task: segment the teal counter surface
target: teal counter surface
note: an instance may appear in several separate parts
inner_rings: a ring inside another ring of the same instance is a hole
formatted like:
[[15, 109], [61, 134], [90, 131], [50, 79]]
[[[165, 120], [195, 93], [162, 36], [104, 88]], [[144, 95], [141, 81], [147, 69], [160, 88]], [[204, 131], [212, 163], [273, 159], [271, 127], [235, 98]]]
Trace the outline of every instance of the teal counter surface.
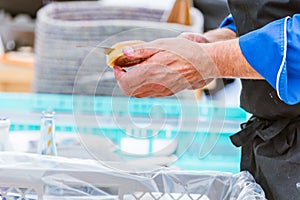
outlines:
[[[95, 141], [81, 139], [90, 136], [104, 138], [106, 142], [111, 143], [117, 147], [112, 151], [122, 160], [129, 160], [150, 158], [165, 158], [176, 157], [176, 159], [163, 164], [169, 166], [173, 166], [189, 170], [208, 170], [227, 171], [235, 173], [239, 171], [240, 150], [231, 144], [228, 137], [239, 130], [239, 124], [247, 119], [247, 113], [238, 107], [228, 107], [219, 102], [201, 102], [194, 100], [167, 98], [154, 98], [140, 99], [125, 97], [91, 96], [44, 94], [11, 93], [0, 93], [0, 105], [1, 115], [11, 119], [11, 138], [17, 138], [23, 132], [33, 132], [28, 137], [39, 133], [41, 112], [51, 110], [56, 112], [56, 133], [58, 137], [60, 133], [70, 134], [70, 138], [64, 137], [57, 145], [62, 148], [71, 141], [73, 146], [82, 145], [93, 151], [103, 151], [99, 144], [99, 150]], [[34, 140], [29, 138], [31, 148], [35, 148], [37, 135]], [[74, 143], [74, 135], [77, 135], [79, 139]], [[27, 151], [34, 151], [34, 149], [27, 149]]]

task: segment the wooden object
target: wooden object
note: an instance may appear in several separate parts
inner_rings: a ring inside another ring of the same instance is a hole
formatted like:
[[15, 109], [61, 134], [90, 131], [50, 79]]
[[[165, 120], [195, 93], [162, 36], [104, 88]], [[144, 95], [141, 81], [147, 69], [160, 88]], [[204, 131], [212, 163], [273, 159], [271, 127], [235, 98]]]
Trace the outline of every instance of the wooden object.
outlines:
[[31, 54], [27, 54], [26, 57], [23, 53], [22, 55], [17, 53], [8, 53], [0, 57], [0, 92], [31, 92], [32, 83], [33, 77], [33, 55]]
[[192, 25], [191, 17], [190, 14], [190, 10], [191, 4], [190, 0], [176, 0], [173, 6], [167, 19], [167, 22], [172, 23], [176, 23], [186, 25]]

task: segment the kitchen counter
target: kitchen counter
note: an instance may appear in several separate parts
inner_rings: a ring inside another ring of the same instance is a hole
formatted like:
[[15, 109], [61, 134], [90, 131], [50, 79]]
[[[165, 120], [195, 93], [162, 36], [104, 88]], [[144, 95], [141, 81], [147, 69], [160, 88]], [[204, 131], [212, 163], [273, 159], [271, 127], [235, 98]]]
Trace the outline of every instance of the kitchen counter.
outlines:
[[[59, 155], [70, 156], [88, 157], [87, 151], [101, 160], [116, 157], [133, 162], [143, 162], [174, 166], [188, 170], [218, 170], [234, 172], [239, 172], [240, 149], [233, 146], [230, 141], [229, 136], [239, 130], [239, 124], [245, 121], [247, 116], [245, 112], [238, 107], [223, 106], [213, 102], [207, 103], [189, 100], [166, 98], [151, 98], [139, 99], [127, 97], [93, 96], [22, 93], [21, 93], [0, 93], [0, 108], [3, 117], [11, 118], [11, 139], [14, 150], [30, 152], [36, 152], [37, 139], [39, 135], [41, 112], [50, 109], [56, 112], [56, 129], [58, 136], [57, 144]], [[174, 157], [178, 159], [174, 164]], [[75, 140], [80, 138], [80, 142]]]

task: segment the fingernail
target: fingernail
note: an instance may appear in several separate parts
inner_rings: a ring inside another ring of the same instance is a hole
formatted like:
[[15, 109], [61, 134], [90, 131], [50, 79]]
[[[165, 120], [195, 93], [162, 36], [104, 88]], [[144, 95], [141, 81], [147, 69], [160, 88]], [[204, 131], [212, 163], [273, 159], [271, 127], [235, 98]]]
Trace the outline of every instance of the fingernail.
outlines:
[[129, 46], [127, 46], [123, 48], [123, 52], [125, 55], [133, 57], [134, 55], [134, 49], [131, 47]]
[[118, 71], [127, 72], [127, 71], [118, 66], [114, 66], [113, 70], [114, 69], [116, 71]]

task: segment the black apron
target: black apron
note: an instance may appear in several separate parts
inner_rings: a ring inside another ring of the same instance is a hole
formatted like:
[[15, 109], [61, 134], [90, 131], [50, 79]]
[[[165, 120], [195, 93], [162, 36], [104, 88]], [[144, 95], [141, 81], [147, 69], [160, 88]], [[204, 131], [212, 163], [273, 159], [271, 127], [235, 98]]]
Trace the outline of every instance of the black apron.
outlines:
[[[241, 107], [253, 115], [249, 121], [241, 126], [242, 130], [231, 137], [232, 142], [237, 146], [242, 146], [242, 153], [241, 170], [246, 170], [251, 172], [256, 180], [263, 188], [268, 199], [289, 200], [300, 199], [300, 188], [297, 189], [298, 182], [300, 185], [300, 103], [292, 106], [286, 104], [278, 98], [276, 91], [265, 81], [259, 80], [242, 80]], [[300, 0], [228, 0], [230, 10], [233, 16], [235, 24], [237, 28], [237, 35], [239, 36], [262, 27], [270, 22], [287, 16], [291, 16], [296, 13], [300, 13]]]

